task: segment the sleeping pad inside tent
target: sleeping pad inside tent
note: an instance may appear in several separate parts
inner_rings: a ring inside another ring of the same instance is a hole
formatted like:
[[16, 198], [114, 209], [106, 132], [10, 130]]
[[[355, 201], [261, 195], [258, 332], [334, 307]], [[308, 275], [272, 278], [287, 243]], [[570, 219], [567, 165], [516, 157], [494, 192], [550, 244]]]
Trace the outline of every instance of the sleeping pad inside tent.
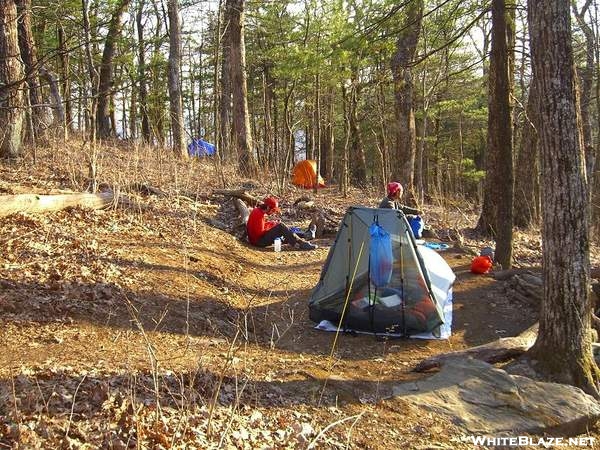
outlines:
[[311, 293], [309, 302], [310, 318], [317, 323], [326, 320], [345, 329], [377, 333], [398, 334], [408, 336], [430, 332], [435, 336], [439, 336], [440, 326], [444, 324], [444, 305], [451, 300], [451, 288], [456, 276], [443, 258], [433, 250], [417, 245], [406, 217], [401, 210], [352, 207], [346, 213], [340, 225], [335, 242], [330, 250], [318, 283]]

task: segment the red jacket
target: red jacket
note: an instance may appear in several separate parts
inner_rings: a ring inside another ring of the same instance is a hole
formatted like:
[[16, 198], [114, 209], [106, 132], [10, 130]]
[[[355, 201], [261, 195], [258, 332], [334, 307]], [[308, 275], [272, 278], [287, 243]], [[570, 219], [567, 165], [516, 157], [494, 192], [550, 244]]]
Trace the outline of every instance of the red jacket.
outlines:
[[256, 245], [258, 241], [263, 235], [265, 232], [277, 225], [277, 222], [273, 221], [266, 221], [265, 218], [266, 213], [262, 208], [257, 207], [252, 210], [249, 216], [247, 224], [247, 231], [249, 242], [254, 245]]

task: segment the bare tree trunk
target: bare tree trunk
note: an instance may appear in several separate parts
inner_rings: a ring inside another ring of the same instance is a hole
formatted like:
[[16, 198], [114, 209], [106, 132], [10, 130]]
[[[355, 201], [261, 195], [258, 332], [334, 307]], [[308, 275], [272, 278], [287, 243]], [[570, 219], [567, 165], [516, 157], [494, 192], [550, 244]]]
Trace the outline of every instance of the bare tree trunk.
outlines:
[[389, 179], [391, 171], [390, 154], [388, 147], [388, 135], [385, 123], [386, 98], [383, 84], [382, 82], [377, 90], [378, 110], [379, 144], [381, 155], [381, 164], [382, 168], [381, 173], [381, 186], [383, 187], [391, 179]]
[[62, 99], [60, 93], [58, 82], [55, 75], [48, 71], [45, 66], [41, 66], [39, 69], [40, 74], [47, 82], [49, 86], [51, 95], [53, 102], [52, 108], [53, 114], [54, 123], [61, 127], [65, 122], [65, 113]]
[[335, 143], [334, 124], [334, 86], [330, 85], [327, 96], [327, 112], [326, 121], [323, 125], [322, 142], [321, 146], [322, 148], [322, 173], [325, 179], [329, 181], [333, 178], [334, 166], [334, 147]]
[[217, 17], [214, 46], [213, 97], [213, 141], [216, 146], [216, 153], [214, 156], [215, 169], [222, 186], [226, 186], [222, 163], [223, 153], [221, 134], [221, 129], [219, 103], [221, 96], [222, 87], [220, 83], [219, 74], [219, 70], [221, 66], [221, 62], [218, 56], [225, 50], [221, 51], [222, 31], [222, 19], [223, 15], [222, 0], [219, 0], [217, 12]]
[[230, 5], [226, 2], [224, 18], [224, 26], [222, 45], [222, 58], [220, 90], [220, 119], [218, 131], [217, 147], [220, 149], [220, 154], [222, 158], [230, 157], [232, 152], [231, 145], [231, 46], [231, 20], [229, 11]]
[[60, 73], [62, 89], [62, 96], [65, 103], [65, 119], [66, 123], [64, 124], [65, 132], [65, 136], [73, 131], [73, 118], [71, 94], [71, 83], [69, 73], [69, 52], [66, 47], [64, 28], [59, 23], [58, 28], [58, 48], [60, 60]]
[[539, 123], [537, 119], [535, 100], [538, 95], [534, 79], [530, 84], [526, 110], [526, 115], [522, 132], [521, 147], [517, 157], [515, 183], [515, 199], [514, 203], [515, 219], [515, 225], [526, 229], [540, 222], [540, 187], [539, 166], [538, 133]]
[[242, 174], [249, 177], [255, 177], [258, 173], [258, 167], [254, 153], [248, 108], [247, 93], [244, 28], [244, 14], [245, 0], [227, 0], [227, 8], [230, 37], [230, 60], [233, 107], [233, 145], [236, 149], [239, 157], [239, 168]]
[[529, 0], [528, 9], [533, 75], [539, 89], [537, 104], [541, 126], [539, 130], [543, 193], [544, 197], [542, 212], [543, 274], [544, 289], [538, 338], [530, 354], [553, 380], [572, 384], [597, 397], [600, 374], [593, 358], [591, 342], [591, 303], [589, 293], [590, 272], [589, 251], [589, 212], [587, 194], [584, 152], [578, 110], [570, 17], [570, 2], [566, 0]]
[[492, 0], [492, 40], [489, 91], [488, 140], [488, 149], [486, 163], [486, 175], [483, 208], [477, 227], [479, 231], [496, 237], [496, 259], [504, 269], [509, 269], [512, 264], [513, 206], [513, 151], [511, 101], [513, 66], [511, 54], [514, 50], [514, 4], [507, 5], [505, 0]]
[[315, 112], [314, 116], [315, 142], [316, 143], [315, 148], [316, 172], [317, 176], [315, 178], [313, 188], [315, 195], [318, 191], [319, 183], [319, 175], [321, 172], [321, 130], [321, 97], [320, 93], [321, 85], [320, 81], [321, 77], [319, 71], [315, 76]]
[[265, 166], [274, 168], [275, 161], [274, 134], [273, 125], [271, 115], [274, 94], [273, 91], [273, 81], [270, 72], [270, 67], [268, 63], [265, 63], [263, 70], [264, 114], [264, 129], [266, 152], [266, 157]]
[[129, 106], [129, 134], [128, 138], [134, 141], [137, 137], [138, 129], [137, 125], [138, 117], [138, 90], [139, 90], [137, 85], [138, 81], [135, 75], [130, 72], [129, 77], [131, 85], [130, 99]]
[[115, 111], [115, 93], [111, 91], [111, 93], [109, 97], [109, 109], [110, 127], [113, 136], [116, 136], [117, 124], [116, 116]]
[[356, 72], [353, 72], [351, 80], [351, 86], [349, 94], [349, 104], [350, 160], [350, 167], [351, 183], [357, 186], [365, 187], [367, 182], [366, 167], [366, 160], [363, 142], [358, 119], [358, 99], [359, 95], [358, 76]]
[[[585, 15], [591, 4], [591, 0], [587, 0], [578, 12], [576, 3], [571, 4], [573, 11], [578, 23], [585, 37], [585, 53], [586, 63], [584, 67], [580, 72], [581, 83], [581, 87], [580, 91], [581, 95], [580, 101], [583, 142], [586, 160], [586, 172], [589, 180], [593, 179], [595, 167], [595, 149], [593, 144], [592, 131], [592, 126], [590, 110], [594, 77], [595, 57], [595, 44], [596, 40], [592, 28], [585, 22]], [[594, 185], [590, 182], [589, 186], [590, 188]]]
[[187, 154], [184, 139], [183, 114], [180, 78], [181, 54], [181, 36], [178, 1], [176, 0], [169, 0], [168, 3], [170, 48], [169, 53], [169, 94], [170, 108], [171, 126], [173, 138], [172, 147], [174, 154], [179, 157], [186, 158]]
[[166, 23], [156, 2], [152, 0], [151, 5], [153, 6], [156, 24], [155, 27], [153, 41], [153, 53], [151, 59], [151, 65], [152, 81], [149, 98], [153, 101], [149, 106], [149, 115], [150, 127], [153, 137], [160, 147], [164, 147], [165, 143], [164, 109], [163, 96], [161, 95], [164, 91], [164, 85], [165, 81], [163, 76], [164, 68], [162, 65], [163, 56], [162, 52], [163, 36], [163, 23]]
[[82, 5], [83, 27], [84, 37], [85, 57], [89, 76], [90, 86], [89, 92], [86, 95], [85, 101], [86, 105], [86, 120], [85, 122], [92, 141], [95, 141], [96, 137], [96, 110], [98, 91], [98, 73], [93, 61], [91, 32], [89, 16], [89, 0], [82, 0]]
[[114, 135], [115, 131], [111, 126], [110, 119], [110, 102], [112, 93], [113, 77], [113, 64], [116, 48], [117, 39], [121, 30], [121, 19], [131, 0], [120, 0], [111, 18], [108, 31], [105, 40], [105, 44], [100, 68], [98, 92], [98, 99], [96, 115], [97, 136], [104, 139]]
[[130, 102], [133, 103], [135, 102], [134, 96], [135, 96], [134, 92], [135, 86], [133, 83], [130, 87], [131, 87], [131, 92], [129, 88], [125, 88], [122, 92], [121, 101], [121, 119], [122, 135], [122, 139], [129, 140], [129, 125], [127, 113], [128, 107], [127, 97], [131, 99]]
[[19, 57], [17, 10], [14, 0], [2, 0], [0, 4], [0, 55], [4, 56], [0, 60], [0, 86], [4, 89], [0, 89], [0, 158], [13, 158], [21, 156], [22, 150], [23, 122], [23, 92], [22, 88], [23, 78], [23, 69]]
[[27, 77], [27, 82], [31, 109], [29, 112], [34, 135], [30, 137], [34, 142], [43, 130], [44, 124], [44, 108], [41, 106], [43, 102], [38, 73], [38, 67], [37, 50], [31, 26], [31, 0], [17, 0], [17, 11], [20, 19], [18, 23], [18, 36], [21, 58], [24, 64]]
[[344, 125], [346, 138], [344, 144], [341, 162], [339, 170], [339, 189], [343, 197], [346, 197], [348, 193], [348, 176], [349, 154], [350, 124], [350, 99], [345, 85], [343, 82], [341, 87], [342, 91], [343, 104], [344, 118]]
[[407, 16], [396, 44], [396, 51], [391, 60], [391, 66], [394, 83], [396, 130], [396, 148], [392, 171], [392, 177], [405, 185], [411, 199], [414, 188], [414, 170], [416, 150], [416, 138], [415, 121], [413, 105], [413, 77], [411, 68], [420, 34], [424, 4], [423, 0], [412, 0], [407, 7]]
[[151, 139], [151, 133], [148, 112], [148, 95], [146, 79], [145, 44], [144, 33], [143, 14], [144, 0], [138, 0], [136, 15], [136, 24], [138, 40], [137, 46], [138, 68], [138, 82], [139, 108], [141, 119], [141, 128], [142, 138], [144, 143], [150, 143]]

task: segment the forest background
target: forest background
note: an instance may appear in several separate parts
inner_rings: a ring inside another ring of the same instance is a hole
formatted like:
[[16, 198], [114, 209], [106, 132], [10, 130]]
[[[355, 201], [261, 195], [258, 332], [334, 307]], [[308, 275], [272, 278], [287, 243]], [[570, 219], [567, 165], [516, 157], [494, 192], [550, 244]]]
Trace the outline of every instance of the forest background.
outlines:
[[[108, 181], [118, 188], [119, 180], [104, 180], [102, 171], [107, 148], [148, 149], [162, 161], [188, 159], [187, 144], [199, 136], [216, 144], [215, 179], [224, 187], [243, 179], [266, 179], [270, 191], [285, 195], [290, 170], [298, 158], [316, 159], [320, 173], [345, 196], [352, 187], [367, 190], [395, 179], [406, 185], [408, 203], [475, 205], [481, 212], [476, 230], [497, 240], [497, 261], [506, 269], [512, 265], [513, 226], [537, 229], [542, 219], [542, 202], [550, 204], [544, 219], [546, 280], [558, 275], [560, 266], [582, 269], [559, 274], [571, 279], [571, 296], [581, 301], [582, 308], [564, 322], [566, 338], [574, 334], [578, 345], [587, 339], [589, 324], [578, 319], [589, 316], [589, 234], [597, 236], [599, 176], [594, 164], [598, 155], [599, 85], [597, 4], [591, 0], [575, 4], [555, 0], [547, 18], [540, 13], [538, 1], [524, 4], [495, 0], [487, 4], [465, 1], [360, 1], [247, 2], [240, 0], [217, 2], [121, 0], [43, 1], [13, 0], [0, 3], [0, 96], [1, 156], [11, 162], [36, 164], [40, 151], [77, 144], [87, 172], [71, 178], [71, 189], [96, 191]], [[545, 107], [565, 94], [573, 113], [571, 121], [557, 122]], [[565, 49], [542, 31], [552, 17], [563, 20]], [[594, 393], [598, 372], [585, 369], [585, 376], [571, 374], [571, 381]], [[547, 305], [556, 305], [570, 297], [557, 285], [544, 288]], [[556, 91], [552, 91], [552, 67], [566, 64]], [[547, 324], [560, 322], [558, 309], [545, 309]], [[584, 344], [571, 353], [566, 345], [558, 354], [581, 357]], [[554, 347], [544, 326], [545, 350]], [[557, 146], [550, 138], [569, 134]], [[236, 175], [231, 177], [228, 167], [235, 166]]]

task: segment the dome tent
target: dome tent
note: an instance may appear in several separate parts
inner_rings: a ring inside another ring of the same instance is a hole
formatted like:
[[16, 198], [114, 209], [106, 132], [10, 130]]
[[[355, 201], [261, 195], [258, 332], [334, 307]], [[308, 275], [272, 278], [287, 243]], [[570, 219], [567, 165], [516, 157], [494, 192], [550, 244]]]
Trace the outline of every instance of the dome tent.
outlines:
[[[442, 257], [433, 250], [423, 246], [417, 245], [406, 217], [401, 210], [354, 207], [348, 210], [342, 221], [334, 244], [330, 250], [319, 281], [310, 296], [309, 305], [310, 319], [318, 323], [325, 320], [347, 329], [366, 332], [398, 334], [408, 336], [429, 332], [439, 337], [439, 331], [445, 320], [444, 308], [451, 299], [451, 288], [456, 276]], [[376, 287], [371, 273], [373, 266], [369, 251], [372, 239], [369, 229], [375, 222], [389, 234], [391, 239], [392, 264], [389, 282], [385, 287]]]
[[[314, 188], [317, 171], [317, 164], [315, 160], [302, 160], [295, 165], [292, 172], [292, 183], [297, 186], [308, 189]], [[319, 174], [318, 179], [318, 187], [325, 187], [325, 183], [322, 177]]]

